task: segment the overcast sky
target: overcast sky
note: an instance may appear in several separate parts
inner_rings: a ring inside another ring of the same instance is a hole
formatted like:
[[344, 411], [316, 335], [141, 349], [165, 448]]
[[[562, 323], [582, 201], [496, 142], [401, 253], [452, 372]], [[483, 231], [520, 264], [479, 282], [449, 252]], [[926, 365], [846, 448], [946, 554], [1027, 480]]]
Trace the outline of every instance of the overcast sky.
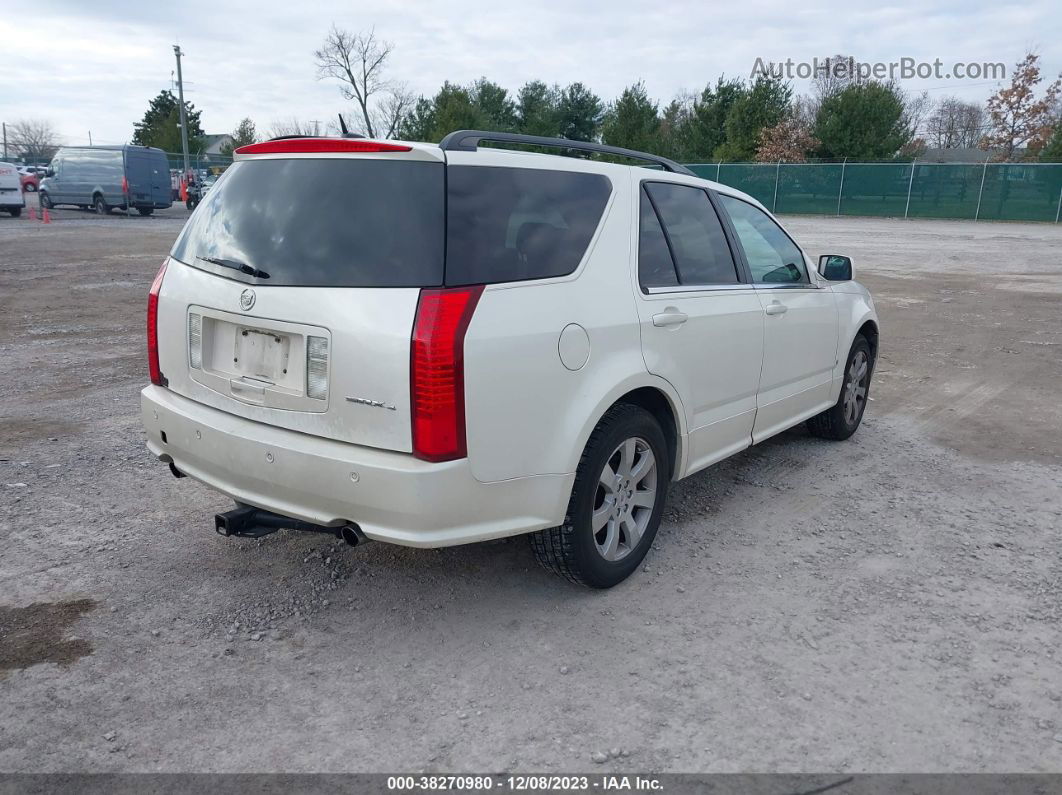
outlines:
[[[174, 63], [172, 44], [178, 41], [185, 53], [186, 99], [202, 110], [206, 133], [230, 132], [241, 117], [250, 116], [263, 133], [275, 119], [330, 120], [345, 106], [334, 83], [317, 80], [312, 54], [333, 22], [350, 30], [371, 28], [395, 45], [389, 72], [419, 93], [432, 94], [444, 79], [464, 83], [485, 75], [513, 91], [530, 78], [562, 83], [582, 81], [607, 100], [617, 95], [626, 84], [642, 79], [653, 97], [666, 101], [681, 90], [698, 90], [721, 75], [747, 77], [757, 59], [805, 61], [843, 51], [869, 63], [912, 57], [920, 61], [1005, 62], [1009, 68], [1030, 48], [1038, 50], [1051, 78], [1062, 71], [1062, 5], [1056, 0], [881, 3], [863, 10], [859, 2], [800, 3], [789, 0], [745, 0], [733, 3], [627, 0], [461, 4], [408, 0], [390, 3], [193, 0], [153, 3], [141, 0], [94, 3], [35, 0], [14, 5], [0, 22], [0, 121], [31, 117], [51, 120], [66, 143], [103, 143], [127, 142], [152, 96], [171, 85]], [[994, 81], [929, 79], [905, 81], [904, 87], [981, 101], [993, 90]]]

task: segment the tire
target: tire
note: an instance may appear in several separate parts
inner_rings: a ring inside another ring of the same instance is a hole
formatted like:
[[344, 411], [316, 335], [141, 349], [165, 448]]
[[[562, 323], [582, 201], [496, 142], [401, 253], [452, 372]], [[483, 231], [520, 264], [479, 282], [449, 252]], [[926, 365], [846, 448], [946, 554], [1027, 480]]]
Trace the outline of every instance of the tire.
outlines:
[[152, 215], [153, 211], [153, 208], [137, 208], [138, 213], [142, 216], [145, 217]]
[[22, 208], [21, 207], [17, 208], [12, 208], [8, 211], [12, 217], [16, 218], [20, 217], [22, 212]]
[[837, 403], [826, 411], [808, 420], [807, 427], [811, 434], [821, 438], [839, 441], [847, 439], [853, 435], [860, 425], [866, 406], [874, 363], [873, 353], [867, 339], [861, 335], [857, 335], [846, 361], [844, 379]]
[[103, 197], [98, 195], [94, 198], [93, 208], [97, 215], [106, 215], [110, 213], [110, 208], [105, 201]]
[[[668, 447], [659, 423], [649, 412], [632, 404], [619, 404], [610, 408], [590, 436], [577, 470], [575, 481], [563, 525], [529, 534], [530, 544], [537, 559], [544, 568], [575, 583], [594, 588], [610, 588], [623, 581], [639, 566], [656, 536], [665, 503], [670, 476]], [[647, 464], [649, 468], [638, 475], [639, 467]]]
[[54, 205], [49, 194], [45, 191], [41, 191], [39, 198], [39, 202], [42, 208], [53, 209]]

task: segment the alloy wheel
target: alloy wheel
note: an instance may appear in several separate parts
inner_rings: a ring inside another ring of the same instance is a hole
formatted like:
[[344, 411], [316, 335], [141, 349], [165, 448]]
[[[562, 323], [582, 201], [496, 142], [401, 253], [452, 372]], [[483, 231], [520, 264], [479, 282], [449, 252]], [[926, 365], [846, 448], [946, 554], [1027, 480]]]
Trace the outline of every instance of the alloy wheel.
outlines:
[[591, 522], [595, 544], [599, 553], [605, 560], [613, 562], [623, 559], [637, 546], [650, 521], [656, 501], [658, 469], [656, 458], [648, 442], [640, 437], [632, 437], [622, 442], [608, 458], [599, 476]]

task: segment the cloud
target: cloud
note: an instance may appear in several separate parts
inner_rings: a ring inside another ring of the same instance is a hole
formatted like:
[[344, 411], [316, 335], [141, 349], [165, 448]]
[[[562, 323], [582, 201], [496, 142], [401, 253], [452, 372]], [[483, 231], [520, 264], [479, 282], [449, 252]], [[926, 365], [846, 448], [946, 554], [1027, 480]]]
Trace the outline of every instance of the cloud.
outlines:
[[[864, 8], [850, 2], [831, 2], [805, 7], [782, 0], [750, 0], [736, 5], [678, 1], [654, 4], [630, 0], [575, 2], [536, 1], [450, 9], [425, 0], [410, 0], [374, 5], [369, 13], [340, 0], [299, 4], [262, 0], [252, 3], [211, 3], [195, 0], [178, 4], [43, 2], [25, 5], [0, 23], [1, 110], [6, 121], [27, 117], [50, 118], [69, 143], [85, 143], [90, 129], [96, 143], [126, 142], [152, 96], [171, 85], [174, 42], [183, 47], [187, 99], [201, 109], [204, 128], [211, 133], [231, 130], [242, 117], [251, 116], [262, 131], [277, 119], [330, 120], [346, 106], [334, 84], [317, 80], [312, 55], [332, 22], [351, 30], [375, 26], [378, 35], [396, 44], [390, 73], [419, 93], [432, 94], [445, 79], [465, 83], [484, 75], [513, 90], [531, 78], [564, 84], [580, 80], [605, 98], [615, 97], [627, 84], [644, 79], [650, 94], [665, 102], [681, 90], [698, 90], [721, 75], [747, 77], [756, 59], [805, 61], [843, 51], [866, 61], [893, 61], [905, 56], [928, 61], [1002, 61], [1010, 65], [1039, 42], [1048, 76], [1062, 70], [1062, 18], [1053, 3], [895, 3]], [[904, 86], [981, 101], [993, 87], [967, 82], [911, 81]]]

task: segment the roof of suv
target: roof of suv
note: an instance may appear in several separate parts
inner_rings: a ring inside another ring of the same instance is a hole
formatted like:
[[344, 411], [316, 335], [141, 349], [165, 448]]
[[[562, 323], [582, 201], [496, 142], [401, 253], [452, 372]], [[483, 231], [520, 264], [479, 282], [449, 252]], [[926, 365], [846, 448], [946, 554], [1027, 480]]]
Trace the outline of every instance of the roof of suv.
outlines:
[[[732, 187], [700, 177], [685, 166], [662, 156], [590, 142], [507, 133], [473, 130], [460, 130], [448, 134], [438, 144], [410, 141], [369, 139], [347, 134], [341, 137], [286, 136], [239, 148], [234, 153], [236, 160], [249, 157], [299, 154], [310, 157], [379, 153], [399, 154], [407, 158], [443, 161], [447, 159], [468, 162], [467, 155], [476, 153], [476, 160], [487, 159], [499, 165], [510, 159], [531, 158], [549, 161], [553, 168], [565, 167], [569, 170], [606, 172], [621, 168], [648, 168], [668, 181], [706, 186], [718, 192], [739, 198], [763, 208], [758, 200]], [[645, 165], [567, 157], [557, 154], [498, 147], [479, 148], [480, 141], [588, 152], [645, 161]], [[290, 149], [282, 145], [290, 141]]]

